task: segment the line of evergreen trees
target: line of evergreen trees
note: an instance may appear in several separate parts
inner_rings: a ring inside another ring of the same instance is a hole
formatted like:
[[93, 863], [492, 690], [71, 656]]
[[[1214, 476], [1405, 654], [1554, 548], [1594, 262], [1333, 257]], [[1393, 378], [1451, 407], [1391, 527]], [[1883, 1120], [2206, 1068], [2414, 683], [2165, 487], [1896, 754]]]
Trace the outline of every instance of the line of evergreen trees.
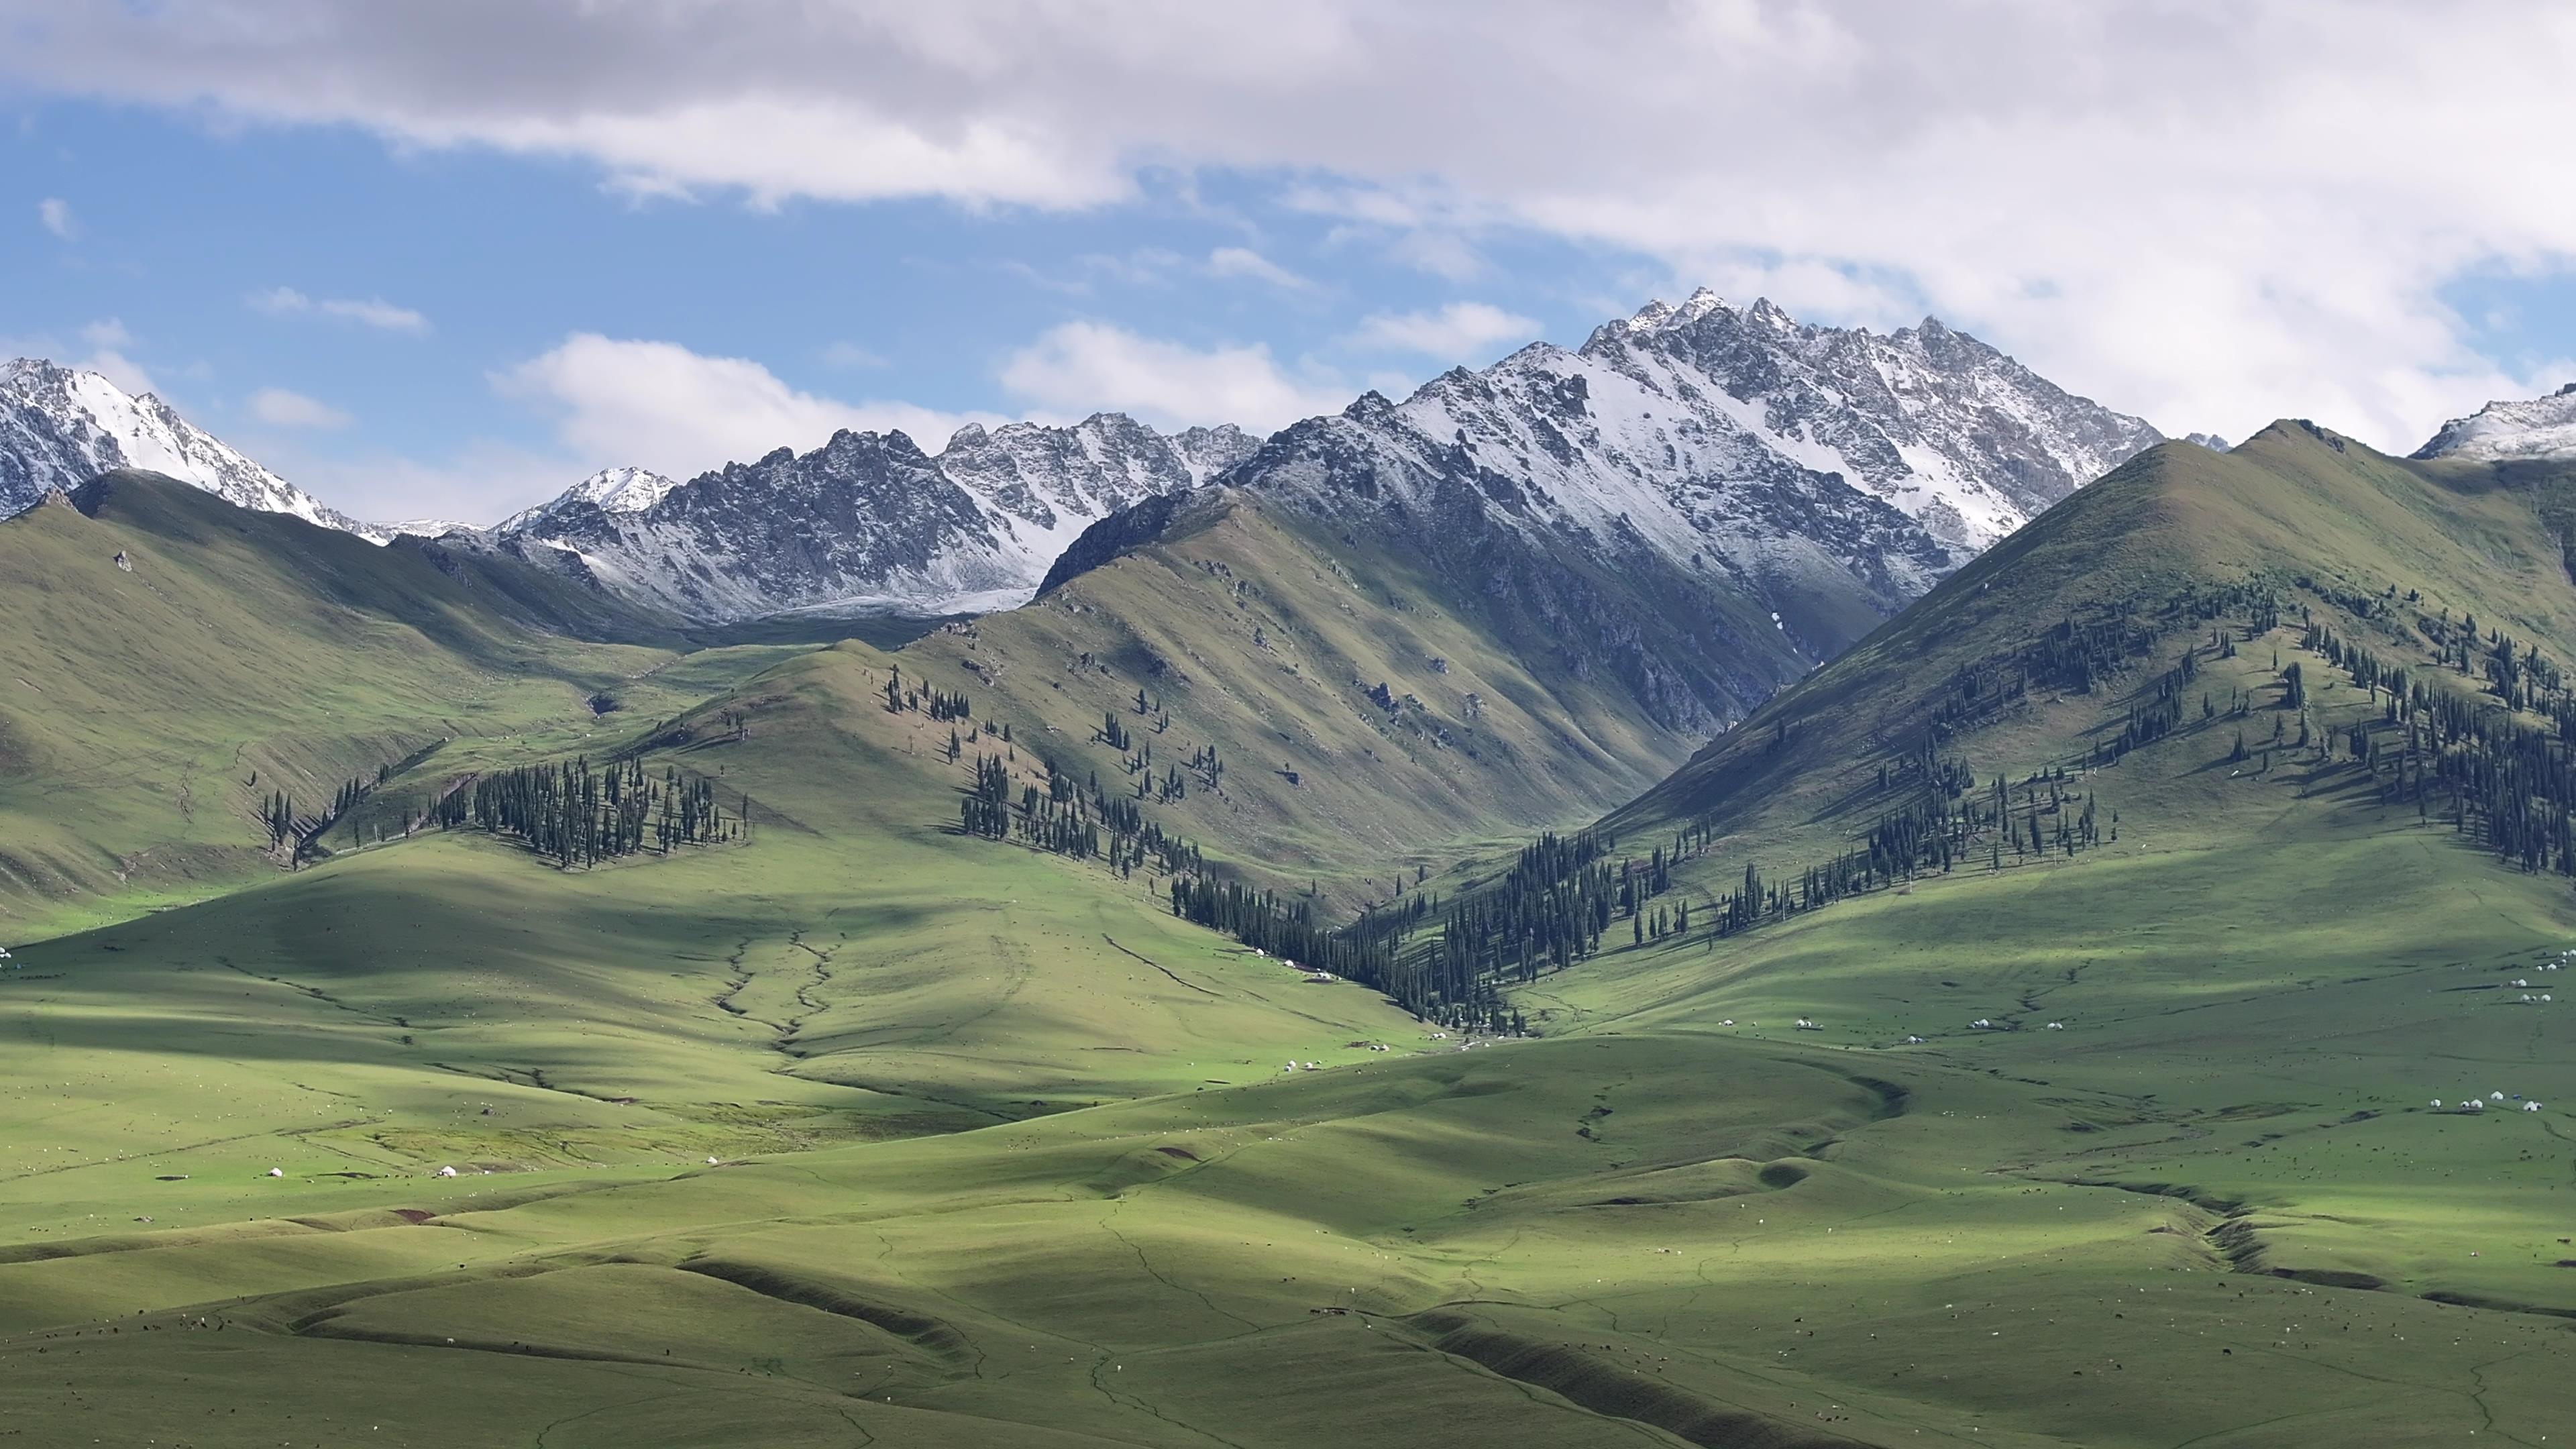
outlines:
[[884, 693], [884, 707], [888, 713], [923, 712], [935, 721], [953, 722], [971, 719], [971, 699], [964, 691], [945, 691], [929, 686], [905, 687], [900, 666], [890, 667]]
[[1984, 791], [1947, 800], [1929, 794], [1904, 809], [1881, 817], [1858, 844], [1832, 859], [1806, 866], [1794, 877], [1768, 880], [1749, 862], [1740, 887], [1717, 898], [1712, 933], [1722, 938], [1873, 890], [1905, 884], [1923, 876], [1948, 874], [1963, 863], [1973, 862], [1982, 843], [1988, 870], [2003, 870], [2007, 848], [2015, 863], [2055, 856], [2073, 856], [2116, 837], [2117, 817], [2113, 811], [2107, 838], [2095, 794], [2071, 790], [2064, 766], [2053, 766], [2022, 781], [2019, 801], [2001, 775]]
[[597, 769], [585, 756], [549, 765], [526, 766], [478, 776], [469, 787], [449, 792], [432, 808], [435, 821], [443, 830], [469, 826], [515, 841], [566, 870], [648, 850], [667, 855], [680, 846], [721, 844], [741, 839], [750, 803], [745, 795], [730, 813], [717, 799], [712, 780], [667, 767], [657, 780], [634, 758]]
[[966, 834], [996, 841], [1016, 840], [1029, 847], [1079, 859], [1100, 858], [1124, 878], [1151, 861], [1164, 873], [1204, 870], [1199, 848], [1147, 818], [1136, 799], [1104, 792], [1095, 774], [1085, 785], [1047, 761], [1048, 784], [1043, 792], [1033, 783], [1022, 784], [1014, 801], [1010, 768], [1003, 756], [978, 755], [973, 787], [960, 801], [960, 828]]
[[[2427, 681], [2312, 623], [2302, 642], [2340, 668], [2381, 707], [2380, 718], [2349, 725], [2318, 745], [2323, 758], [2337, 751], [2367, 772], [2383, 804], [2414, 803], [2420, 821], [2441, 813], [2463, 835], [2523, 869], [2576, 877], [2576, 702], [2564, 688], [2562, 671], [2536, 650], [2492, 630], [2480, 642], [2473, 617], [2455, 629], [2433, 631], [2437, 668], [2482, 669], [2493, 703]], [[2533, 726], [2516, 717], [2515, 709], [2542, 715], [2547, 726]]]
[[[365, 800], [378, 787], [384, 784], [395, 770], [392, 764], [380, 764], [372, 779], [355, 775], [336, 788], [330, 809], [318, 818], [300, 818], [291, 795], [283, 789], [272, 791], [263, 805], [263, 821], [270, 849], [289, 847], [289, 868], [298, 867], [305, 856], [317, 849], [315, 842], [339, 820]], [[420, 751], [414, 758], [425, 757], [430, 751]]]

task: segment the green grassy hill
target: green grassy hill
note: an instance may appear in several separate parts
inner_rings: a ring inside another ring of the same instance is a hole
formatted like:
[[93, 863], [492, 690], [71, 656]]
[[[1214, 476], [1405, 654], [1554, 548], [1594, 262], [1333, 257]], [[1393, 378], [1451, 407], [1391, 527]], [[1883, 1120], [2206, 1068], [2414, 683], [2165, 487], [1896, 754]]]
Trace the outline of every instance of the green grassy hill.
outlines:
[[[2201, 598], [2248, 586], [2271, 592], [2289, 619], [2314, 618], [2391, 656], [2427, 657], [2433, 645], [2415, 620], [2470, 617], [2562, 658], [2576, 658], [2576, 594], [2557, 543], [2560, 512], [2576, 503], [2576, 467], [2516, 469], [2391, 459], [2305, 423], [2279, 423], [2226, 454], [2175, 443], [2142, 454], [1959, 572], [1923, 601], [1604, 822], [1633, 833], [1712, 816], [1721, 828], [1789, 840], [1810, 829], [1846, 835], [1875, 808], [1875, 769], [1921, 741], [1945, 705], [1958, 715], [1957, 746], [1983, 774], [2073, 753], [2180, 649]], [[2126, 675], [2089, 690], [2049, 662], [2050, 630], [2071, 620], [2091, 626], [2121, 619], [2153, 640], [2115, 663]], [[1963, 670], [1991, 685], [2028, 681], [2027, 695], [2004, 703], [1959, 694]], [[2270, 643], [2238, 646], [2268, 673]], [[2377, 601], [2357, 618], [2354, 600]]]
[[[1155, 773], [1179, 769], [1188, 795], [1151, 806], [1156, 816], [1274, 884], [1321, 887], [1339, 909], [1390, 897], [1419, 870], [1444, 872], [1466, 855], [1534, 829], [1575, 825], [1650, 786], [1698, 744], [1651, 680], [1627, 677], [1583, 620], [1526, 613], [1509, 588], [1463, 589], [1401, 541], [1348, 538], [1236, 489], [1196, 495], [1157, 528], [1018, 610], [952, 626], [905, 648], [924, 668], [961, 670], [999, 714], [1043, 722], [1046, 747], [1109, 773], [1126, 753], [1097, 743], [1104, 715], [1118, 718], [1152, 749]], [[1735, 686], [1752, 700], [1804, 669], [1767, 620], [1655, 611], [1627, 600], [1630, 631], [1683, 669], [1702, 670], [1711, 651], [1740, 650], [1749, 661]], [[1187, 761], [1210, 749], [1225, 766], [1213, 787], [1200, 788]], [[1601, 580], [1601, 597], [1620, 600], [1615, 581]]]
[[191, 900], [271, 873], [262, 812], [270, 794], [284, 789], [307, 820], [319, 817], [342, 782], [456, 739], [508, 736], [525, 748], [574, 748], [599, 726], [590, 699], [613, 693], [631, 710], [676, 709], [791, 651], [779, 647], [695, 653], [682, 676], [663, 677], [688, 646], [676, 633], [556, 580], [482, 561], [469, 568], [414, 540], [384, 548], [286, 516], [252, 512], [156, 475], [116, 473], [0, 525], [0, 569], [9, 605], [0, 637], [0, 923], [13, 939], [127, 913], [144, 903]]

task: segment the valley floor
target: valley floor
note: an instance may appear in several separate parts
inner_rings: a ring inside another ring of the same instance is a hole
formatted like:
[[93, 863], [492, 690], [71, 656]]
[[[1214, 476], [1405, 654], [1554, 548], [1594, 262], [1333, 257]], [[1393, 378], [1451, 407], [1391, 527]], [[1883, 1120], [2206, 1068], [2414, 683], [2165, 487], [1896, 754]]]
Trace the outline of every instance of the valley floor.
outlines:
[[[2189, 1445], [2543, 1443], [2576, 1419], [2576, 1156], [2561, 1109], [2576, 1081], [2558, 1012], [2516, 999], [2571, 935], [2566, 903], [2542, 881], [2497, 872], [2438, 833], [2405, 827], [2285, 860], [2184, 849], [1944, 881], [1843, 905], [1726, 946], [1624, 951], [1527, 992], [1551, 1037], [1460, 1048], [1352, 985], [1320, 985], [1173, 920], [1102, 876], [1008, 848], [959, 845], [880, 868], [773, 843], [564, 876], [482, 840], [435, 840], [358, 855], [274, 887], [25, 950], [0, 991], [0, 1433], [200, 1444], [1820, 1444]], [[2422, 935], [2338, 939], [2336, 902], [2401, 877], [2422, 897]], [[2187, 903], [2269, 873], [2281, 890], [2273, 932], [2203, 923]], [[2468, 1116], [2427, 1105], [2496, 1089], [2551, 1105]]]

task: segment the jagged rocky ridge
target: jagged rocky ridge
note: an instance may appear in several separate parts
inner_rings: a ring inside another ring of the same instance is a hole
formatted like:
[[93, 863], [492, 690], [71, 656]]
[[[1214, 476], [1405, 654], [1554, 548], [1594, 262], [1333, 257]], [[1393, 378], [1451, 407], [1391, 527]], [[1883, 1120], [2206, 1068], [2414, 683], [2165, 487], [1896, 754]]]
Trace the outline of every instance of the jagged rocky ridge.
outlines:
[[2070, 395], [1988, 346], [1931, 320], [1889, 335], [1799, 325], [1767, 301], [1737, 310], [1703, 290], [1678, 307], [1658, 303], [1599, 329], [1579, 351], [1535, 344], [1480, 372], [1452, 371], [1397, 404], [1371, 393], [1340, 415], [1298, 423], [1263, 446], [1233, 427], [1165, 435], [1116, 413], [1068, 427], [965, 428], [934, 456], [900, 433], [844, 432], [813, 453], [778, 452], [679, 484], [631, 469], [601, 475], [497, 528], [488, 540], [642, 602], [715, 621], [803, 610], [975, 611], [1018, 603], [1088, 525], [1145, 500], [1221, 480], [1319, 514], [1345, 515], [1384, 495], [1426, 526], [1453, 529], [1504, 521], [1528, 548], [1625, 565], [1634, 556], [1761, 597], [1817, 658], [1852, 635], [1853, 602], [1872, 620], [1896, 609], [1957, 563], [2160, 436], [2148, 424]]
[[2569, 383], [2554, 394], [2531, 400], [2490, 402], [2476, 414], [2449, 421], [2412, 456], [2418, 459], [2457, 458], [2481, 462], [2576, 458], [2576, 383]]
[[796, 611], [972, 612], [1008, 606], [1024, 600], [1062, 549], [1095, 521], [1148, 497], [1188, 490], [1244, 459], [1256, 441], [1231, 426], [1166, 434], [1112, 412], [1063, 428], [1026, 424], [963, 428], [934, 456], [901, 432], [842, 431], [808, 454], [781, 448], [754, 462], [731, 464], [681, 484], [637, 469], [610, 470], [482, 535], [481, 542], [586, 579], [621, 596], [700, 620], [729, 621]]
[[187, 421], [154, 394], [130, 395], [99, 373], [23, 357], [0, 365], [0, 517], [15, 516], [54, 491], [68, 491], [113, 468], [135, 468], [161, 473], [248, 508], [291, 515], [383, 542], [391, 533], [337, 512]]

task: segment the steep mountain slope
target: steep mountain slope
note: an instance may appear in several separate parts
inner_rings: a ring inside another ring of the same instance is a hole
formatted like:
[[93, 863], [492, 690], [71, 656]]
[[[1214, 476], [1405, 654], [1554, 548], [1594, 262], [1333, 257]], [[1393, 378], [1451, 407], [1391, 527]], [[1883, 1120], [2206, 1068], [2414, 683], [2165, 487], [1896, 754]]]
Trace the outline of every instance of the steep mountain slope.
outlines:
[[[1848, 838], [1904, 792], [1875, 786], [1879, 766], [1901, 767], [1932, 737], [1965, 755], [1978, 779], [2051, 761], [2080, 765], [2091, 743], [2119, 734], [2128, 710], [2207, 624], [2190, 601], [2248, 587], [2269, 591], [2292, 616], [2311, 616], [2402, 661], [2452, 647], [2463, 615], [2564, 660], [2576, 659], [2576, 593], [2556, 539], [2557, 522], [2576, 501], [2576, 463], [2536, 466], [2394, 460], [2306, 422], [2279, 422], [2224, 455], [2168, 444], [2136, 458], [1956, 574], [1905, 614], [1727, 737], [1609, 822], [1618, 829], [1650, 829], [1702, 817], [1757, 836], [1779, 831]], [[2130, 642], [2085, 653], [2073, 634], [2100, 628], [2129, 631]]]
[[2412, 456], [2417, 459], [2451, 458], [2488, 462], [2521, 459], [2556, 459], [2576, 457], [2576, 383], [2571, 383], [2553, 394], [2533, 400], [2491, 402], [2474, 415], [2449, 421]]
[[679, 483], [636, 469], [611, 469], [493, 529], [486, 544], [594, 583], [612, 593], [702, 621], [733, 621], [799, 610], [939, 614], [1005, 607], [1025, 597], [1063, 547], [1093, 521], [1144, 498], [1190, 488], [1249, 454], [1253, 440], [1231, 427], [1163, 435], [1120, 414], [1098, 414], [1066, 429], [1029, 424], [964, 428], [934, 457], [902, 433], [842, 432], [811, 453], [776, 452]]
[[[1412, 534], [1349, 534], [1253, 488], [1218, 487], [1132, 509], [1086, 539], [1098, 566], [1064, 570], [1034, 604], [936, 630], [897, 657], [972, 683], [979, 715], [1044, 726], [1018, 746], [1148, 794], [1148, 814], [1264, 880], [1303, 887], [1316, 878], [1339, 904], [1386, 896], [1398, 870], [1446, 862], [1455, 842], [1575, 823], [1639, 789], [1680, 760], [1698, 737], [1657, 711], [1664, 704], [1686, 719], [1703, 693], [1745, 709], [1806, 667], [1768, 618], [1716, 589], [1650, 601], [1627, 580], [1575, 557], [1463, 587], [1433, 564]], [[1133, 738], [1124, 749], [1104, 741], [1109, 723]]]
[[[115, 471], [0, 524], [0, 564], [10, 627], [0, 631], [0, 918], [19, 923], [133, 909], [135, 901], [262, 878], [269, 869], [261, 811], [272, 792], [288, 791], [305, 818], [319, 817], [342, 782], [457, 736], [526, 733], [579, 741], [596, 726], [591, 695], [613, 693], [638, 710], [695, 698], [703, 683], [672, 697], [651, 674], [685, 647], [664, 621], [504, 559], [465, 559], [414, 538], [382, 547], [287, 515], [247, 510], [158, 475]], [[749, 650], [746, 667], [779, 655]], [[625, 643], [585, 643], [572, 630]]]
[[391, 533], [340, 514], [191, 424], [153, 394], [128, 395], [100, 374], [23, 358], [0, 365], [0, 519], [25, 511], [49, 492], [74, 488], [100, 473], [123, 467], [151, 471], [192, 484], [242, 507], [283, 514], [381, 541]]

